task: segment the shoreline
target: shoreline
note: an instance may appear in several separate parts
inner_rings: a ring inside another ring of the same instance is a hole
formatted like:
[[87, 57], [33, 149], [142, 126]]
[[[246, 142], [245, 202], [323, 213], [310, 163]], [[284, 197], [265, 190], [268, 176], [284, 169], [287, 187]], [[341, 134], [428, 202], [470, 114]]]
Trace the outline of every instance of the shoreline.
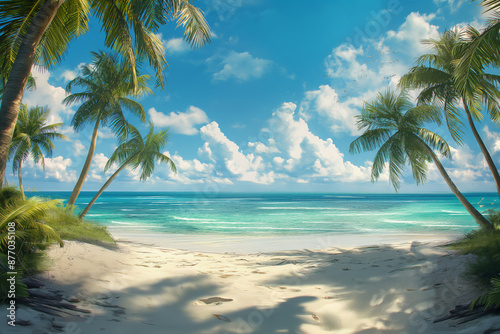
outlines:
[[500, 322], [500, 317], [487, 316], [458, 326], [458, 319], [435, 323], [435, 319], [445, 316], [458, 305], [469, 302], [480, 289], [464, 277], [465, 263], [471, 258], [440, 246], [444, 241], [408, 241], [349, 248], [337, 247], [325, 247], [321, 249], [281, 250], [244, 254], [175, 249], [155, 245], [153, 239], [146, 243], [118, 238], [116, 250], [68, 240], [64, 248], [52, 247], [48, 253], [52, 263], [50, 269], [38, 276], [46, 284], [42, 291], [56, 291], [67, 301], [71, 299], [78, 308], [89, 310], [89, 314], [54, 317], [32, 310], [18, 309], [19, 320], [31, 320], [32, 326], [5, 328], [6, 323], [0, 324], [0, 330], [15, 334], [56, 332], [58, 328], [67, 333], [164, 333], [175, 334], [300, 333], [309, 334], [338, 333], [478, 333], [491, 328]]
[[248, 254], [266, 252], [304, 250], [320, 250], [328, 248], [351, 248], [402, 243], [417, 241], [447, 243], [462, 237], [461, 233], [438, 232], [428, 233], [381, 233], [349, 234], [333, 233], [286, 236], [269, 236], [220, 235], [210, 234], [198, 235], [192, 234], [146, 233], [129, 233], [120, 231], [118, 227], [107, 227], [115, 240], [121, 242], [134, 243], [156, 247], [162, 247], [182, 250], [218, 253], [229, 253]]

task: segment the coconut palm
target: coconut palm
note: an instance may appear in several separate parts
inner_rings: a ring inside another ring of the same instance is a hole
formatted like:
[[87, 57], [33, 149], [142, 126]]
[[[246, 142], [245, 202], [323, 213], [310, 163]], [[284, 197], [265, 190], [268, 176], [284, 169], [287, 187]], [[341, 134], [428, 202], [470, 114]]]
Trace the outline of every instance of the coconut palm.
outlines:
[[176, 173], [176, 168], [173, 161], [167, 156], [160, 152], [166, 144], [169, 137], [168, 130], [164, 130], [154, 133], [154, 125], [150, 121], [148, 134], [143, 138], [138, 130], [130, 124], [130, 139], [118, 146], [104, 167], [106, 172], [113, 164], [117, 163], [121, 165], [105, 183], [89, 203], [80, 215], [80, 219], [83, 219], [98, 198], [123, 169], [130, 167], [134, 170], [140, 167], [140, 180], [145, 181], [151, 176], [154, 171], [156, 162], [168, 164], [172, 171]]
[[[102, 23], [102, 30], [106, 33], [105, 45], [118, 52], [132, 64], [133, 72], [137, 61], [148, 61], [156, 73], [157, 84], [163, 88], [163, 69], [166, 65], [162, 43], [156, 34], [160, 26], [165, 24], [173, 18], [177, 21], [177, 26], [184, 27], [184, 37], [193, 47], [199, 47], [210, 41], [210, 31], [201, 11], [187, 0], [138, 0], [120, 1], [98, 0], [0, 0], [0, 53], [5, 60], [0, 66], [0, 73], [9, 73], [0, 111], [0, 186], [3, 181], [8, 154], [8, 150], [16, 123], [23, 92], [33, 64], [49, 67], [57, 64], [64, 54], [69, 43], [76, 37], [83, 34], [88, 30], [89, 15], [91, 11]], [[134, 75], [134, 83], [138, 83]]]
[[484, 73], [485, 68], [491, 65], [500, 66], [500, 0], [480, 0], [481, 5], [485, 8], [484, 13], [492, 12], [492, 16], [487, 22], [487, 27], [480, 32], [472, 26], [468, 26], [464, 35], [465, 39], [469, 41], [468, 47], [464, 51], [464, 53], [457, 66], [457, 70], [455, 75], [460, 91], [464, 94], [470, 95], [474, 91], [474, 87], [477, 83], [476, 78], [478, 73]]
[[408, 163], [412, 170], [412, 175], [418, 185], [426, 181], [427, 167], [427, 162], [432, 160], [452, 191], [461, 203], [481, 227], [488, 229], [492, 228], [491, 223], [475, 209], [457, 188], [441, 163], [434, 150], [446, 157], [451, 157], [450, 149], [445, 140], [435, 133], [423, 128], [423, 122], [435, 122], [440, 123], [440, 113], [437, 107], [426, 105], [413, 106], [406, 91], [397, 92], [390, 90], [379, 94], [373, 102], [364, 104], [361, 115], [356, 116], [358, 129], [364, 131], [359, 137], [352, 142], [349, 149], [351, 153], [356, 153], [378, 149], [374, 159], [371, 174], [372, 183], [378, 179], [383, 171], [388, 161], [389, 179], [396, 191], [399, 189], [404, 167]]
[[40, 163], [43, 168], [45, 167], [44, 156], [51, 156], [54, 146], [52, 140], [57, 139], [67, 139], [67, 137], [57, 131], [63, 123], [47, 124], [50, 111], [47, 107], [36, 106], [28, 109], [23, 103], [20, 109], [19, 115], [14, 133], [14, 137], [10, 149], [10, 157], [12, 160], [13, 173], [18, 172], [19, 187], [24, 200], [24, 194], [22, 180], [22, 164], [27, 158], [31, 156], [35, 163]]
[[100, 126], [109, 126], [113, 132], [123, 139], [128, 135], [128, 124], [125, 118], [124, 110], [128, 110], [140, 117], [141, 121], [145, 121], [145, 111], [141, 104], [127, 97], [132, 96], [136, 97], [151, 93], [146, 84], [151, 76], [145, 75], [137, 76], [137, 86], [134, 85], [132, 77], [132, 68], [128, 62], [120, 59], [117, 55], [103, 52], [96, 53], [92, 52], [94, 60], [92, 64], [83, 66], [81, 70], [81, 76], [77, 77], [68, 83], [67, 88], [68, 93], [76, 86], [83, 88], [83, 92], [76, 92], [66, 97], [63, 101], [66, 105], [81, 103], [73, 118], [71, 123], [76, 131], [83, 129], [85, 125], [93, 123], [94, 128], [87, 157], [78, 180], [68, 201], [68, 205], [74, 205], [82, 188], [91, 164], [95, 149], [98, 131]]
[[500, 76], [481, 73], [476, 75], [473, 89], [469, 95], [460, 92], [455, 76], [456, 65], [461, 58], [467, 45], [456, 30], [448, 30], [441, 35], [439, 39], [431, 39], [424, 42], [431, 47], [432, 52], [421, 56], [417, 59], [416, 66], [412, 67], [400, 80], [400, 86], [404, 88], [414, 88], [421, 89], [418, 99], [418, 104], [425, 104], [436, 103], [443, 108], [448, 127], [453, 138], [460, 144], [462, 143], [462, 124], [460, 117], [459, 105], [463, 106], [468, 123], [493, 176], [500, 197], [500, 176], [491, 156], [473, 122], [483, 119], [480, 107], [484, 107], [494, 121], [500, 122], [499, 102], [500, 94], [495, 85], [500, 82]]

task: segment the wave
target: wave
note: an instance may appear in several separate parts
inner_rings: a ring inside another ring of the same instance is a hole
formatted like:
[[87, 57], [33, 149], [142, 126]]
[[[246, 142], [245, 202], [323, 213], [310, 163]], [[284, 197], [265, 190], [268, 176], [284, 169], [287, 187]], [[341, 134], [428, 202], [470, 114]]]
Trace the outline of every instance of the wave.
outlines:
[[208, 219], [202, 218], [204, 219], [199, 218], [195, 218], [181, 217], [173, 216], [172, 218], [179, 220], [190, 221], [214, 221], [214, 219]]

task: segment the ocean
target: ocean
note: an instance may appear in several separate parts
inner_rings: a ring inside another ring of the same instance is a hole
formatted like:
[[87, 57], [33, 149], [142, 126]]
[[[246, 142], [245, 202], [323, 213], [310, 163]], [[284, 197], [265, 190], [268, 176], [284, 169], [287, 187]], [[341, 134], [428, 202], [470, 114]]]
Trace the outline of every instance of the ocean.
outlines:
[[[319, 234], [339, 234], [429, 233], [436, 232], [465, 233], [477, 228], [477, 224], [452, 194], [351, 194], [275, 193], [221, 193], [213, 194], [174, 192], [104, 192], [87, 215], [87, 219], [123, 232], [140, 234], [142, 233], [196, 235], [259, 236], [289, 236]], [[497, 194], [492, 193], [465, 195], [480, 212], [500, 208]], [[39, 192], [28, 194], [66, 200], [70, 197], [70, 192]], [[82, 210], [93, 196], [95, 192], [82, 192], [76, 203]]]

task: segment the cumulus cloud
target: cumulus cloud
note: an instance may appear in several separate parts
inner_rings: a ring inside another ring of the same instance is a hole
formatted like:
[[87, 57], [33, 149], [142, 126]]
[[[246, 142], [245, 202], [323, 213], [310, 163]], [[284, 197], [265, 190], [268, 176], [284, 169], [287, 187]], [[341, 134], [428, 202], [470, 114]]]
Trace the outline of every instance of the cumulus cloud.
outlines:
[[[51, 158], [44, 158], [45, 163], [45, 167], [44, 171], [45, 179], [55, 179], [61, 182], [72, 182], [76, 181], [76, 171], [68, 169], [72, 164], [72, 160], [69, 158], [64, 158], [61, 156]], [[40, 170], [44, 170], [41, 165], [37, 164], [36, 168]], [[32, 159], [30, 164], [30, 160], [28, 160], [29, 165], [34, 166]]]
[[169, 127], [174, 132], [186, 135], [194, 135], [198, 133], [198, 129], [194, 126], [200, 124], [205, 124], [209, 122], [208, 116], [206, 114], [203, 110], [194, 106], [189, 106], [186, 112], [172, 112], [168, 115], [159, 112], [154, 108], [149, 109], [148, 113], [151, 119], [157, 126], [164, 127]]
[[[358, 134], [355, 118], [354, 116], [360, 113], [356, 101], [352, 99], [348, 99], [344, 102], [339, 101], [339, 96], [335, 89], [334, 89], [328, 85], [321, 85], [318, 90], [307, 92], [303, 106], [307, 105], [306, 109], [312, 108], [315, 111], [320, 115], [325, 116], [330, 122], [331, 129], [334, 133], [345, 132], [355, 135]], [[303, 113], [306, 110], [302, 110]]]
[[50, 108], [50, 112], [48, 120], [48, 123], [57, 123], [62, 122], [70, 115], [75, 112], [69, 107], [64, 105], [62, 101], [66, 96], [65, 90], [61, 87], [57, 87], [50, 84], [49, 81], [51, 75], [49, 71], [45, 71], [36, 66], [34, 66], [32, 70], [32, 74], [36, 82], [36, 89], [33, 91], [27, 91], [23, 97], [23, 102], [29, 106], [47, 106]]
[[398, 47], [398, 52], [416, 57], [428, 51], [427, 47], [421, 43], [422, 40], [439, 37], [438, 26], [429, 23], [435, 18], [435, 14], [421, 14], [417, 12], [412, 12], [407, 17], [405, 22], [401, 25], [397, 31], [389, 31], [387, 34], [387, 42], [398, 42], [394, 45]]
[[226, 81], [224, 80], [234, 79], [240, 82], [247, 81], [251, 79], [261, 78], [271, 66], [271, 61], [253, 56], [249, 52], [238, 53], [232, 50], [227, 56], [223, 58], [220, 64], [223, 68], [213, 75], [215, 80]]
[[278, 150], [281, 154], [274, 162], [279, 164], [283, 164], [283, 168], [293, 175], [302, 177], [307, 176], [311, 178], [320, 178], [324, 180], [349, 182], [358, 181], [365, 181], [369, 180], [367, 166], [357, 166], [348, 161], [344, 161], [344, 156], [336, 146], [331, 138], [323, 139], [311, 132], [306, 121], [302, 118], [295, 119], [297, 106], [292, 103], [284, 103], [279, 109], [274, 112], [270, 124], [273, 142], [270, 142], [270, 146], [276, 145]]
[[[104, 174], [105, 176], [104, 169], [106, 164], [109, 159], [107, 156], [102, 153], [97, 153], [99, 154], [95, 154], [92, 160], [91, 168], [89, 173], [87, 177], [88, 179], [93, 180], [99, 181], [104, 180]], [[106, 175], [110, 175], [117, 169], [117, 165], [115, 164], [116, 165], [112, 165], [110, 169], [106, 172]]]
[[231, 175], [236, 177], [240, 181], [245, 181], [263, 184], [269, 184], [274, 182], [276, 178], [282, 178], [284, 175], [277, 175], [274, 171], [266, 172], [267, 169], [262, 157], [251, 153], [246, 155], [242, 153], [239, 146], [227, 138], [221, 131], [217, 122], [211, 122], [200, 129], [201, 136], [208, 144], [211, 149], [218, 170], [223, 169]]

